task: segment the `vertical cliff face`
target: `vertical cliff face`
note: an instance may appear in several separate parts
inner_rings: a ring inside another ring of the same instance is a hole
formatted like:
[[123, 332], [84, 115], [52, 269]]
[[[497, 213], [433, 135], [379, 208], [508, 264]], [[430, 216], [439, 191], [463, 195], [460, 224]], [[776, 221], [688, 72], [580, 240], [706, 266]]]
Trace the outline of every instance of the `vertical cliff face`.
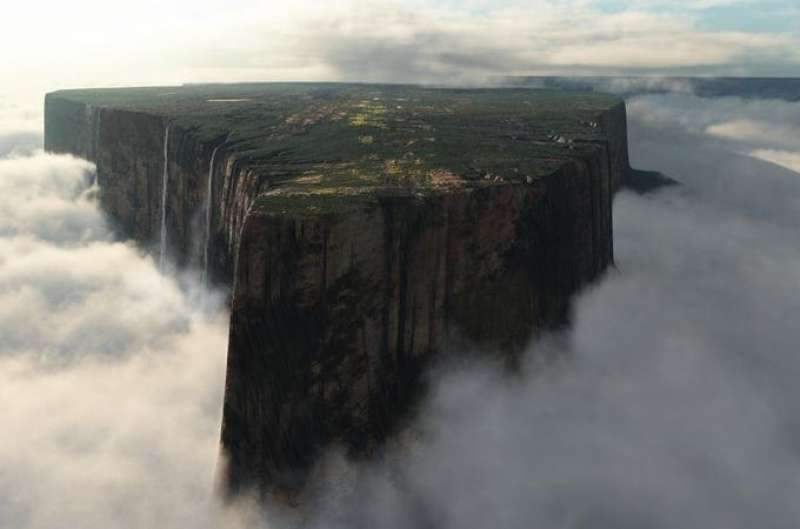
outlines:
[[[300, 491], [318, 454], [333, 442], [346, 446], [353, 455], [367, 456], [400, 425], [420, 394], [421, 374], [433, 359], [469, 349], [500, 357], [511, 364], [524, 346], [542, 330], [567, 322], [570, 297], [613, 262], [611, 198], [628, 173], [625, 105], [610, 98], [566, 99], [558, 94], [527, 91], [439, 91], [400, 87], [265, 86], [227, 100], [211, 90], [54, 93], [46, 99], [45, 145], [48, 150], [75, 154], [96, 162], [103, 206], [122, 232], [153, 249], [159, 240], [165, 132], [168, 126], [166, 217], [169, 254], [182, 266], [202, 263], [209, 165], [215, 148], [211, 203], [210, 271], [215, 280], [232, 286], [231, 324], [222, 439], [227, 458], [226, 482], [232, 492], [254, 485], [266, 494], [292, 495]], [[246, 109], [209, 110], [210, 101], [252, 101]]]
[[167, 254], [179, 266], [199, 266], [203, 259], [206, 224], [207, 178], [214, 148], [220, 146], [216, 159], [211, 189], [213, 206], [211, 210], [209, 272], [215, 283], [232, 285], [235, 250], [246, 213], [252, 200], [259, 192], [259, 179], [225, 150], [225, 135], [200, 139], [195, 131], [173, 124], [168, 117], [145, 112], [80, 103], [48, 94], [45, 101], [45, 150], [52, 152], [71, 154], [96, 163], [102, 206], [121, 235], [132, 238], [154, 252], [158, 249], [161, 222], [164, 157], [164, 139], [168, 125], [170, 129], [167, 145], [167, 200], [165, 206], [167, 231]]
[[627, 140], [628, 136], [627, 129], [627, 115], [625, 103], [620, 102], [601, 114], [600, 125], [604, 134], [604, 139], [598, 141], [605, 144], [609, 154], [609, 163], [612, 176], [612, 185], [615, 190], [621, 187], [625, 182], [630, 172], [630, 166]]
[[537, 185], [502, 186], [429, 197], [384, 197], [369, 207], [343, 215], [315, 216], [276, 214], [257, 208], [249, 215], [242, 235], [232, 309], [229, 359], [222, 440], [229, 455], [228, 479], [234, 490], [249, 485], [265, 485], [267, 491], [284, 493], [301, 490], [309, 466], [330, 441], [345, 445], [355, 455], [367, 454], [396, 428], [418, 394], [419, 375], [433, 357], [455, 351], [478, 350], [512, 360], [539, 331], [566, 322], [570, 297], [611, 263], [610, 208], [610, 176], [606, 154], [598, 148], [597, 156], [570, 162]]

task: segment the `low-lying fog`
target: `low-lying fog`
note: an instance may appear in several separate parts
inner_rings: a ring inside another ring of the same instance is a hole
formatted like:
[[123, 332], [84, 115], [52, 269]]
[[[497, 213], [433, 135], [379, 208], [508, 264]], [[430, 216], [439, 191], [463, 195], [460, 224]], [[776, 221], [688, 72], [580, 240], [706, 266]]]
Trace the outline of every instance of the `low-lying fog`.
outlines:
[[[794, 528], [800, 519], [800, 324], [800, 104], [764, 100], [700, 99], [683, 90], [669, 94], [636, 96], [629, 100], [631, 156], [634, 167], [663, 171], [684, 185], [644, 197], [622, 191], [615, 200], [616, 269], [576, 302], [573, 330], [530, 347], [530, 366], [546, 349], [562, 353], [554, 366], [509, 380], [485, 365], [460, 365], [432, 375], [435, 389], [417, 424], [426, 434], [417, 449], [368, 466], [350, 466], [333, 454], [328, 463], [341, 468], [340, 480], [324, 490], [306, 522], [311, 527], [472, 528]], [[0, 420], [0, 526], [18, 528], [168, 528], [240, 526], [246, 511], [223, 513], [212, 502], [226, 352], [226, 314], [213, 297], [160, 275], [152, 259], [129, 243], [115, 242], [93, 199], [91, 165], [74, 158], [42, 154], [37, 115], [4, 100], [0, 110]], [[269, 508], [264, 525], [284, 525]]]

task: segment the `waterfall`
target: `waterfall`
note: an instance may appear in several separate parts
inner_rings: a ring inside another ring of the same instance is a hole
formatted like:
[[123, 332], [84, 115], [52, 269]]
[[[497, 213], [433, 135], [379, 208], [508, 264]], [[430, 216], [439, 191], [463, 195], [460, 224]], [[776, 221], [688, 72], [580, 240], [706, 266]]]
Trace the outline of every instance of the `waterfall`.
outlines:
[[162, 272], [164, 271], [166, 252], [166, 238], [167, 234], [166, 215], [167, 188], [168, 184], [168, 143], [170, 126], [166, 125], [165, 131], [163, 149], [163, 165], [162, 182], [161, 205], [160, 249], [159, 268]]
[[206, 286], [208, 282], [208, 274], [209, 252], [211, 230], [212, 214], [212, 203], [213, 181], [215, 159], [217, 152], [222, 145], [218, 145], [212, 152], [209, 166], [207, 184], [206, 209], [206, 220], [204, 250], [204, 261], [203, 282]]
[[92, 184], [92, 188], [96, 191], [99, 187], [97, 165], [98, 165], [99, 151], [99, 143], [101, 119], [101, 109], [98, 107], [93, 109], [93, 135], [92, 144], [93, 156], [95, 164], [95, 170]]

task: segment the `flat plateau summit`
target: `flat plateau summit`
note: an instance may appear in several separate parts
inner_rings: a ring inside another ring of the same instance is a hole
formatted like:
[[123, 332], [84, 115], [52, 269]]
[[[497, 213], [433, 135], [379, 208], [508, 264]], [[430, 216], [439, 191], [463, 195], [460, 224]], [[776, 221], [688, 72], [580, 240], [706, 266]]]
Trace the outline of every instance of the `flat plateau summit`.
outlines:
[[59, 91], [46, 95], [45, 146], [48, 151], [74, 154], [96, 163], [101, 204], [120, 231], [180, 266], [199, 266], [212, 283], [232, 287], [230, 336], [222, 440], [227, 459], [226, 482], [231, 493], [255, 485], [262, 493], [292, 498], [301, 492], [319, 453], [334, 442], [358, 458], [375, 454], [383, 441], [402, 428], [422, 389], [422, 371], [437, 359], [468, 350], [498, 357], [510, 363], [539, 332], [567, 322], [570, 298], [613, 262], [612, 197], [629, 175], [625, 107], [621, 100], [601, 94], [525, 89], [451, 89], [390, 85], [272, 83]]
[[[416, 192], [456, 185], [492, 185], [498, 178], [506, 182], [524, 182], [526, 177], [541, 177], [559, 168], [563, 162], [591, 149], [585, 143], [606, 138], [599, 122], [602, 113], [621, 103], [617, 98], [597, 93], [569, 93], [556, 90], [497, 89], [454, 90], [403, 86], [274, 84], [193, 85], [176, 88], [151, 88], [60, 91], [47, 96], [50, 102], [70, 101], [90, 108], [122, 110], [155, 116], [193, 133], [197, 139], [210, 145], [226, 143], [226, 148], [268, 179], [275, 189], [264, 194], [300, 195], [371, 194], [373, 190], [412, 187]], [[57, 143], [63, 136], [59, 129], [48, 135]], [[298, 201], [313, 211], [313, 200]], [[71, 123], [56, 121], [48, 124], [55, 128]]]

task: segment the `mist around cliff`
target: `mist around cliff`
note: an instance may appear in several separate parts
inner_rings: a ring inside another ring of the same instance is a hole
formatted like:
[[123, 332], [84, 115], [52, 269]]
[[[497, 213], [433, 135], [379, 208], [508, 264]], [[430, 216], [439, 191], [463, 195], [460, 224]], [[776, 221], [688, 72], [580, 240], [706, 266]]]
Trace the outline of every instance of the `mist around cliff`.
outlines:
[[[228, 320], [211, 296], [197, 296], [179, 288], [175, 280], [160, 275], [152, 260], [130, 243], [116, 242], [92, 196], [92, 164], [70, 157], [47, 155], [39, 151], [0, 158], [0, 398], [3, 435], [0, 439], [0, 526], [10, 528], [204, 527], [221, 526], [213, 516], [212, 487], [221, 413]], [[22, 145], [8, 151], [19, 152], [27, 148]]]
[[41, 103], [38, 99], [34, 102], [26, 99], [22, 99], [17, 95], [13, 97], [9, 95], [0, 94], [0, 157], [5, 157], [14, 154], [29, 154], [42, 147], [42, 123], [43, 119], [41, 107]]
[[[382, 462], [356, 466], [333, 452], [324, 463], [337, 480], [315, 491], [315, 506], [304, 525], [316, 528], [433, 526], [442, 528], [531, 527], [614, 529], [795, 527], [800, 515], [800, 401], [796, 388], [800, 368], [796, 344], [800, 343], [800, 175], [797, 166], [800, 106], [776, 101], [699, 98], [681, 91], [630, 99], [632, 163], [638, 168], [660, 170], [684, 184], [644, 198], [623, 192], [615, 203], [616, 268], [576, 303], [573, 329], [531, 347], [521, 376], [508, 378], [491, 366], [471, 363], [445, 366], [431, 376], [432, 392], [415, 426], [422, 438], [411, 451], [390, 450]], [[275, 508], [220, 510], [213, 498], [227, 337], [227, 315], [186, 278], [162, 277], [153, 261], [132, 244], [116, 241], [92, 197], [92, 167], [84, 161], [35, 151], [42, 139], [26, 111], [9, 103], [0, 119], [0, 392], [3, 435], [0, 439], [0, 526], [12, 528], [282, 527], [286, 519]], [[544, 370], [538, 360], [546, 353], [558, 361]]]

